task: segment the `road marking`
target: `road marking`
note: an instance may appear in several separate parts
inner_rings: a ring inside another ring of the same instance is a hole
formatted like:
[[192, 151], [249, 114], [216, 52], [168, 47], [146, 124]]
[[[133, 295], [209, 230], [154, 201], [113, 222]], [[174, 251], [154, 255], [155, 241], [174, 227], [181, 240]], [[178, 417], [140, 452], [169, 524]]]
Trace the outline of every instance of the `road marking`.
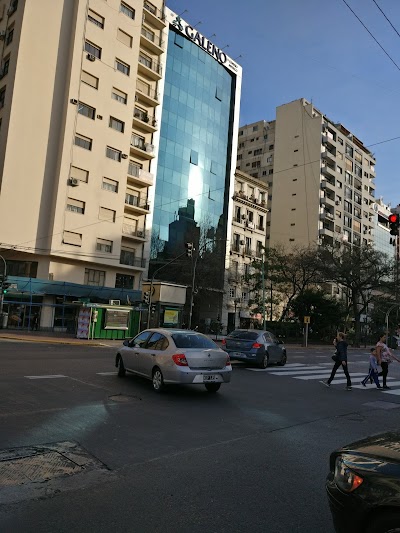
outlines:
[[[331, 372], [318, 375], [317, 374], [313, 375], [295, 377], [294, 379], [307, 380], [316, 379], [329, 378], [331, 374]], [[353, 373], [352, 372], [351, 377], [361, 377], [366, 375], [363, 373]], [[336, 384], [341, 382], [347, 382], [347, 380], [334, 379], [331, 384]]]
[[[387, 394], [396, 395], [400, 395], [400, 389], [396, 389], [398, 390], [383, 390], [382, 393]], [[390, 385], [394, 384], [391, 381]]]
[[117, 375], [117, 372], [115, 371], [111, 372], [102, 372], [96, 373], [97, 375], [106, 376], [113, 375]]
[[274, 374], [278, 374], [289, 375], [299, 373], [303, 373], [307, 372], [318, 371], [322, 372], [327, 370], [327, 369], [317, 365], [313, 366], [305, 366], [297, 368], [269, 368], [267, 369], [269, 373]]
[[36, 376], [24, 376], [25, 378], [30, 379], [47, 379], [62, 378], [66, 378], [69, 376], [61, 375], [38, 375]]

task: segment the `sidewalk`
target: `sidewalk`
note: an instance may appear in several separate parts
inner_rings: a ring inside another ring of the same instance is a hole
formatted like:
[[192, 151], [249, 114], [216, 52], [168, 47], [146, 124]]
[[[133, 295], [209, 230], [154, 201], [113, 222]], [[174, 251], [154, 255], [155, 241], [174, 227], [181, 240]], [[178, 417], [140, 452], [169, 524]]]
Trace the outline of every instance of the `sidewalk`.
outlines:
[[73, 334], [69, 334], [52, 332], [7, 330], [0, 330], [0, 339], [11, 340], [15, 340], [25, 342], [45, 343], [69, 345], [96, 346], [118, 345], [122, 344], [123, 340], [105, 339], [95, 339], [91, 340], [81, 339], [77, 339]]

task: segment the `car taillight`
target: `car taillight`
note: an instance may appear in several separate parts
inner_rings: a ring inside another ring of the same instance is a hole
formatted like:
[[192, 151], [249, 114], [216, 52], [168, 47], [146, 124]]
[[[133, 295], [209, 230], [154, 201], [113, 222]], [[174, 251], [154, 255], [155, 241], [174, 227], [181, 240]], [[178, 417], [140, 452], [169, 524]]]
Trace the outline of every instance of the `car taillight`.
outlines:
[[177, 366], [188, 366], [188, 363], [184, 354], [174, 354], [172, 357], [172, 358], [174, 362]]
[[221, 343], [222, 345], [226, 345], [226, 339], [222, 339]]
[[231, 365], [230, 356], [228, 354], [226, 361], [226, 365], [224, 366], [229, 366]]
[[257, 349], [262, 347], [262, 344], [255, 342], [254, 344], [253, 342], [252, 348], [257, 348]]

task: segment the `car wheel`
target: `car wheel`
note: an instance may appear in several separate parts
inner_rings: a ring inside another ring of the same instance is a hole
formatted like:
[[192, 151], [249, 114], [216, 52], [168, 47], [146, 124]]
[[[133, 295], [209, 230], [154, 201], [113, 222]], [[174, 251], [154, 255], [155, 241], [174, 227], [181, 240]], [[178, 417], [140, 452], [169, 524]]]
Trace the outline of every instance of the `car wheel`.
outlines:
[[396, 512], [385, 511], [385, 514], [380, 514], [375, 518], [373, 520], [369, 527], [367, 528], [366, 533], [400, 533], [400, 514]]
[[120, 356], [118, 360], [118, 377], [123, 377], [126, 375], [126, 371], [124, 366], [122, 357]]
[[221, 384], [219, 383], [206, 383], [205, 386], [206, 390], [211, 393], [216, 393], [220, 388]]
[[153, 370], [152, 378], [153, 388], [155, 392], [161, 392], [163, 391], [165, 387], [163, 377], [161, 370], [157, 367]]
[[267, 352], [265, 352], [261, 361], [259, 364], [259, 367], [263, 369], [266, 369], [269, 363], [269, 357]]
[[278, 362], [278, 366], [283, 366], [285, 365], [287, 361], [287, 357], [286, 353], [284, 353], [281, 358], [282, 359]]

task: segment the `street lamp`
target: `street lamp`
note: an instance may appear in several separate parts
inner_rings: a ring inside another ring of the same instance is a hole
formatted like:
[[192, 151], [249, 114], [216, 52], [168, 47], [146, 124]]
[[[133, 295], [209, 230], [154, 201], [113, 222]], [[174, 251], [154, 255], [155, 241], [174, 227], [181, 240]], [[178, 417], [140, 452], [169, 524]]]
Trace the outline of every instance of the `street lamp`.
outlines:
[[[0, 327], [2, 327], [3, 321], [3, 314], [4, 300], [3, 283], [1, 283], [1, 290], [2, 288], [0, 295], [0, 318], [1, 322]], [[2, 282], [7, 280], [7, 265], [5, 260], [3, 256], [0, 255], [0, 257], [2, 260], [4, 264], [4, 270], [2, 280]]]

